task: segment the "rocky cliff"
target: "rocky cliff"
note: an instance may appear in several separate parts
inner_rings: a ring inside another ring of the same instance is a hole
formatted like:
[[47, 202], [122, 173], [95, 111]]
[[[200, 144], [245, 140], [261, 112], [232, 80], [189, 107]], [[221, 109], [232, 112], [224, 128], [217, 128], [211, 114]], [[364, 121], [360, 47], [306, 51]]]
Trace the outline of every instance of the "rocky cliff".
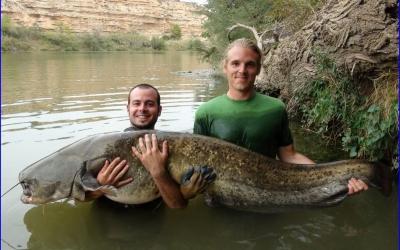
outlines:
[[200, 37], [202, 30], [201, 26], [206, 17], [198, 13], [201, 7], [195, 4], [182, 2], [178, 0], [2, 0], [1, 5], [2, 11], [2, 15], [6, 15], [18, 24], [26, 26], [36, 26], [48, 30], [53, 30], [59, 27], [67, 27], [74, 32], [137, 32], [144, 35], [151, 36], [159, 36], [168, 33], [172, 25], [177, 24], [181, 29], [183, 38], [196, 37]]

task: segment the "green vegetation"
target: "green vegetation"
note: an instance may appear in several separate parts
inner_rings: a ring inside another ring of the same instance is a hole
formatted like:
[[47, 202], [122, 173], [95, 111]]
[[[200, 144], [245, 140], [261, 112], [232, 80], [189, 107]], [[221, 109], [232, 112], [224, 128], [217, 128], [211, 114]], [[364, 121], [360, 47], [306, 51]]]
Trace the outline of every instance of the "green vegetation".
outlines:
[[192, 39], [181, 41], [168, 40], [167, 42], [168, 46], [170, 49], [178, 51], [189, 50], [198, 52], [205, 48], [205, 43], [199, 39], [195, 38], [192, 38]]
[[[155, 37], [149, 38], [134, 32], [128, 33], [114, 33], [102, 34], [98, 32], [81, 34], [72, 32], [69, 28], [62, 24], [57, 25], [57, 29], [53, 31], [47, 31], [34, 27], [23, 27], [13, 24], [7, 16], [2, 16], [2, 51], [35, 51], [39, 50], [44, 51], [121, 51], [142, 50], [146, 49], [155, 50], [166, 50], [169, 42], [162, 38]], [[181, 41], [180, 50], [196, 50], [190, 41]], [[172, 26], [174, 39], [180, 39], [182, 34], [179, 26]], [[203, 43], [198, 40], [199, 45]]]
[[155, 37], [152, 37], [151, 41], [150, 42], [152, 48], [156, 50], [164, 50], [165, 48], [165, 41], [163, 39]]
[[[232, 26], [237, 23], [253, 27], [259, 32], [272, 28], [273, 24], [280, 22], [284, 24], [286, 30], [290, 32], [298, 30], [304, 24], [306, 19], [323, 0], [298, 0], [294, 1], [278, 0], [234, 0], [230, 1], [222, 0], [209, 0], [205, 8], [207, 9], [203, 12], [208, 18], [204, 25], [205, 31], [203, 36], [207, 38], [213, 46], [206, 48], [203, 52], [203, 56], [210, 62], [215, 65], [219, 64], [223, 52], [230, 41], [227, 36], [228, 32], [227, 28]], [[248, 29], [238, 28], [231, 32], [230, 37], [232, 40], [243, 37], [254, 39], [253, 35]]]
[[191, 39], [187, 41], [185, 45], [187, 49], [192, 50], [199, 51], [203, 49], [204, 49], [204, 43], [198, 39]]
[[340, 142], [345, 150], [349, 152], [350, 157], [366, 158], [372, 160], [391, 159], [393, 166], [397, 166], [398, 157], [397, 152], [398, 103], [397, 92], [397, 73], [384, 74], [380, 78], [369, 83], [355, 84], [348, 75], [339, 70], [333, 61], [322, 53], [316, 52], [317, 63], [318, 67], [316, 78], [309, 84], [298, 89], [295, 94], [301, 116], [305, 125], [334, 142]]
[[174, 24], [171, 28], [171, 34], [170, 38], [174, 40], [180, 40], [182, 36], [181, 29], [179, 26], [180, 25]]

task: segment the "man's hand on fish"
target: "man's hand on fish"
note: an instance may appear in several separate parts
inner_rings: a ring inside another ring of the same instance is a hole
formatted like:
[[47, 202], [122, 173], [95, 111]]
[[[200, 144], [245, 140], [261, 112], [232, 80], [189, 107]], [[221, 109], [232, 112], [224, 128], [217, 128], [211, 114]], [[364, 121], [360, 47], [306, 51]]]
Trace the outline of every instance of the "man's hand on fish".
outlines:
[[[121, 187], [133, 181], [133, 178], [131, 177], [122, 180], [122, 178], [129, 168], [129, 166], [126, 161], [127, 160], [122, 160], [118, 157], [117, 157], [111, 161], [111, 164], [107, 159], [99, 172], [96, 178], [97, 182], [102, 186], [107, 185], [111, 185], [117, 188]], [[98, 198], [105, 194], [101, 189], [94, 191], [90, 192], [86, 192], [86, 201], [91, 200]]]
[[348, 182], [348, 194], [350, 195], [358, 193], [365, 190], [368, 190], [368, 186], [365, 182], [360, 179], [351, 178]]
[[200, 172], [194, 172], [190, 179], [185, 183], [181, 183], [180, 190], [182, 194], [185, 199], [190, 199], [195, 197], [198, 193], [202, 193], [208, 185], [209, 184]]
[[149, 172], [151, 176], [155, 177], [165, 175], [166, 171], [166, 165], [168, 158], [168, 146], [167, 141], [163, 141], [161, 152], [159, 149], [157, 139], [155, 134], [150, 135], [146, 134], [144, 138], [139, 138], [139, 146], [138, 144], [139, 151], [136, 147], [132, 147], [132, 151], [136, 157], [138, 157], [144, 166]]
[[128, 170], [129, 169], [129, 165], [127, 164], [126, 160], [122, 160], [118, 157], [116, 157], [111, 163], [107, 160], [106, 160], [104, 165], [100, 171], [97, 176], [97, 180], [100, 185], [110, 185], [114, 186], [118, 188], [131, 182], [134, 178], [130, 177], [126, 179], [121, 180], [124, 175]]
[[190, 199], [195, 197], [198, 193], [203, 193], [210, 183], [214, 181], [216, 177], [216, 173], [215, 173], [213, 168], [203, 165], [205, 166], [190, 167], [188, 171], [183, 174], [180, 181], [181, 185], [180, 188], [181, 192], [185, 199]]
[[159, 190], [161, 196], [168, 207], [173, 208], [183, 208], [187, 206], [187, 200], [185, 199], [180, 191], [178, 184], [172, 179], [168, 172], [166, 168], [168, 159], [168, 145], [167, 141], [163, 141], [161, 151], [159, 148], [156, 135], [152, 134], [150, 139], [150, 134], [144, 134], [144, 140], [141, 136], [138, 141], [138, 148], [132, 146], [132, 154], [138, 158], [150, 174]]

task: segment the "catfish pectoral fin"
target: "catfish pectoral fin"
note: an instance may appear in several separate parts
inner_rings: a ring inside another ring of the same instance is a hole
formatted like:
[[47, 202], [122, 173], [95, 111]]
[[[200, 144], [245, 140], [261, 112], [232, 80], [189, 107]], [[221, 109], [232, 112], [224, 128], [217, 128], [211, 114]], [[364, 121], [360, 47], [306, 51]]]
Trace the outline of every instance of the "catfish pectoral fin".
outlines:
[[320, 202], [318, 203], [322, 206], [333, 206], [338, 204], [344, 200], [348, 195], [348, 189], [345, 189], [331, 196]]
[[116, 196], [117, 188], [111, 185], [100, 185], [97, 180], [90, 171], [86, 171], [81, 178], [81, 182], [83, 190], [86, 191], [95, 191], [99, 190], [108, 195], [115, 196]]
[[322, 188], [320, 194], [319, 194], [322, 199], [314, 204], [318, 206], [324, 207], [327, 206], [333, 206], [338, 204], [344, 200], [348, 195], [349, 190], [347, 186], [347, 182], [343, 181], [335, 181], [330, 183], [323, 187]]
[[117, 196], [117, 188], [111, 185], [103, 185], [105, 186], [101, 186], [97, 189], [95, 190], [99, 190], [101, 191], [107, 195], [112, 196]]

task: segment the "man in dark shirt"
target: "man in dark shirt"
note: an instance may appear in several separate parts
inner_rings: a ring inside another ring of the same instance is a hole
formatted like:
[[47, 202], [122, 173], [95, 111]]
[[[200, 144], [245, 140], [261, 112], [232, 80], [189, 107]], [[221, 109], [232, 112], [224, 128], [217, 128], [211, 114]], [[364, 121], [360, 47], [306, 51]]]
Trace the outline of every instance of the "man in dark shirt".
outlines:
[[[139, 139], [139, 145], [140, 151], [133, 147], [133, 154], [141, 161], [143, 165], [149, 172], [158, 188], [162, 198], [169, 208], [182, 208], [187, 207], [188, 199], [192, 198], [206, 187], [207, 182], [200, 173], [195, 172], [188, 182], [184, 185], [180, 185], [173, 180], [166, 168], [168, 157], [168, 145], [167, 140], [163, 142], [161, 150], [158, 147], [157, 139], [155, 134], [150, 135], [146, 134], [144, 137]], [[131, 131], [149, 129], [153, 129], [161, 113], [162, 107], [160, 103], [160, 96], [158, 90], [149, 84], [139, 84], [131, 89], [128, 96], [128, 100], [127, 109], [131, 126], [123, 131]], [[128, 171], [129, 167], [126, 161], [116, 157], [112, 162], [107, 161], [97, 176], [97, 181], [102, 185], [112, 185], [118, 188], [131, 182], [133, 178], [122, 179], [123, 175]], [[103, 191], [87, 192], [87, 199], [94, 199], [103, 195]]]

